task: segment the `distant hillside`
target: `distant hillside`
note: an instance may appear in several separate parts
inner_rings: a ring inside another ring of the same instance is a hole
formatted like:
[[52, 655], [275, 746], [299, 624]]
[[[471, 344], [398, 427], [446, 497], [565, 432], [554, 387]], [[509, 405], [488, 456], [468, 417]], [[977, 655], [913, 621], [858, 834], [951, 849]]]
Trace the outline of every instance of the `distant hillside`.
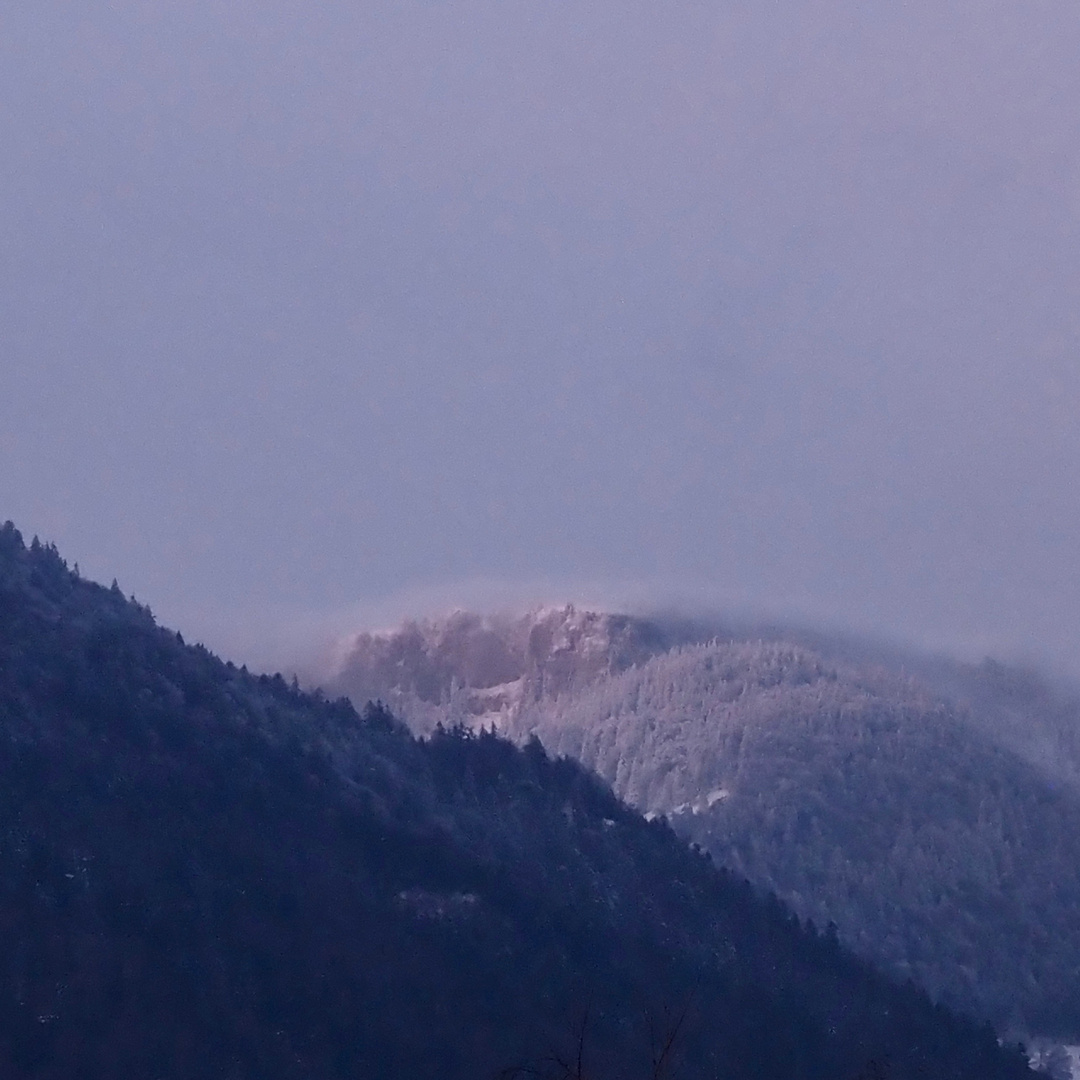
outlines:
[[1030, 669], [1007, 665], [988, 658], [977, 664], [949, 662], [940, 658], [925, 658], [912, 668], [923, 682], [948, 699], [956, 702], [981, 731], [1001, 745], [1013, 750], [1052, 779], [1066, 783], [1080, 792], [1080, 692], [1073, 686], [1049, 679]]
[[[412, 661], [382, 667], [376, 695], [395, 701], [419, 731], [453, 720], [494, 726], [519, 742], [536, 734], [551, 753], [570, 756], [597, 770], [621, 796], [645, 812], [668, 817], [677, 830], [822, 925], [836, 922], [842, 941], [902, 976], [910, 975], [937, 995], [1006, 1028], [1080, 1037], [1080, 743], [1080, 706], [1075, 698], [1034, 675], [991, 662], [973, 665], [821, 636], [818, 650], [782, 639], [739, 640], [738, 631], [715, 624], [604, 615], [565, 608], [500, 622], [463, 614], [381, 637], [358, 638], [353, 658], [392, 653], [413, 641]], [[452, 657], [469, 634], [481, 634], [489, 651], [504, 649], [517, 659], [484, 678]], [[439, 689], [421, 702], [410, 684], [395, 678], [440, 657]], [[533, 673], [554, 659], [574, 676], [546, 684]], [[538, 624], [549, 628], [532, 657], [521, 645]], [[489, 687], [506, 672], [518, 680]]]
[[977, 732], [1020, 755], [1050, 777], [1080, 788], [1080, 687], [1074, 682], [1024, 666], [987, 657], [978, 662], [962, 661], [944, 654], [923, 652], [880, 641], [801, 628], [750, 624], [735, 626], [717, 620], [651, 619], [663, 632], [674, 627], [681, 643], [762, 641], [802, 646], [827, 662], [850, 671], [887, 671], [918, 682], [925, 692], [953, 706], [960, 717], [971, 723]]
[[1080, 1026], [1080, 797], [977, 731], [971, 720], [909, 680], [834, 666], [808, 650], [773, 642], [684, 647], [586, 689], [523, 709], [508, 729], [520, 739], [536, 733], [552, 753], [568, 755], [596, 769], [625, 798], [646, 811], [669, 816], [678, 831], [707, 847], [719, 860], [786, 899], [804, 916], [837, 924], [843, 941], [901, 975], [910, 975], [931, 992], [999, 1023], [1075, 1036]]
[[[935, 1007], [914, 987], [890, 983], [841, 948], [833, 936], [808, 932], [782, 907], [690, 850], [662, 823], [642, 820], [577, 764], [550, 760], [536, 742], [519, 749], [498, 738], [458, 731], [417, 743], [389, 714], [301, 693], [278, 678], [254, 677], [155, 625], [150, 613], [119, 593], [80, 580], [50, 547], [24, 545], [11, 525], [0, 529], [0, 968], [0, 1076], [49, 1080], [125, 1078], [477, 1078], [519, 1063], [551, 1077], [584, 1046], [586, 1073], [598, 1079], [654, 1076], [844, 1080], [873, 1076], [990, 1080], [1028, 1076], [1022, 1054], [1000, 1048], [992, 1034]], [[678, 1025], [677, 1058], [658, 1062], [658, 1048]]]

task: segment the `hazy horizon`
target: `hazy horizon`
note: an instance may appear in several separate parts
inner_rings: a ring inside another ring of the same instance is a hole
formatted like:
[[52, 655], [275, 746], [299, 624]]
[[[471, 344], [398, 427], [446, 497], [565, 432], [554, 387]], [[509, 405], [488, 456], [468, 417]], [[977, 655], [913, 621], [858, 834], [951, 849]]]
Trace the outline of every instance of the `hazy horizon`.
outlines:
[[702, 607], [867, 633], [934, 649], [1024, 657], [1079, 675], [1080, 385], [1080, 10], [1060, 2], [752, 3], [541, 3], [537, 0], [209, 3], [204, 0], [50, 0], [0, 16], [0, 518], [52, 541], [91, 578], [117, 579], [167, 623], [233, 657], [268, 660], [357, 618], [378, 625], [450, 606], [515, 606], [535, 600]]

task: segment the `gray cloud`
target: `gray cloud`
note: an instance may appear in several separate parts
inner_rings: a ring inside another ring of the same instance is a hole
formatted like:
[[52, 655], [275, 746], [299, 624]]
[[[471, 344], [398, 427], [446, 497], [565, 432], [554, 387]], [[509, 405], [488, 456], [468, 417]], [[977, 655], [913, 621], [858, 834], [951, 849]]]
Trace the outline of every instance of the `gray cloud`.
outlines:
[[929, 639], [1023, 650], [1078, 670], [1077, 528], [1080, 518], [1078, 154], [1080, 15], [1069, 3], [696, 3], [384, 2], [44, 2], [0, 19], [0, 514], [54, 539], [91, 574], [119, 579], [166, 618], [227, 649], [271, 612], [371, 610], [460, 581], [638, 583], [639, 592], [681, 592]]

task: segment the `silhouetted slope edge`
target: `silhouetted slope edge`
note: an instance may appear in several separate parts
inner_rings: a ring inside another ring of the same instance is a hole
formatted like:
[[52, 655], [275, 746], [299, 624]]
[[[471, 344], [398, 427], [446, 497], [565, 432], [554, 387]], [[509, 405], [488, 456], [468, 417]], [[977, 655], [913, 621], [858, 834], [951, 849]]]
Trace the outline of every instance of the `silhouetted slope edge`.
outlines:
[[574, 763], [549, 760], [537, 743], [518, 749], [494, 737], [449, 733], [418, 743], [382, 710], [359, 717], [348, 704], [299, 693], [279, 678], [253, 677], [156, 626], [149, 612], [113, 591], [77, 579], [51, 547], [26, 547], [11, 525], [0, 530], [0, 987], [0, 1076], [49, 1078], [146, 1077], [483, 1077], [502, 1065], [539, 1057], [566, 1038], [584, 1007], [590, 1012], [589, 1048], [597, 1077], [639, 1075], [646, 1055], [636, 1040], [642, 1009], [693, 1002], [679, 1069], [684, 1077], [850, 1078], [872, 1060], [888, 1063], [894, 1077], [1000, 1078], [1026, 1076], [1024, 1057], [907, 987], [889, 982], [846, 953], [832, 936], [807, 932], [781, 907], [685, 847], [660, 823], [647, 824]]

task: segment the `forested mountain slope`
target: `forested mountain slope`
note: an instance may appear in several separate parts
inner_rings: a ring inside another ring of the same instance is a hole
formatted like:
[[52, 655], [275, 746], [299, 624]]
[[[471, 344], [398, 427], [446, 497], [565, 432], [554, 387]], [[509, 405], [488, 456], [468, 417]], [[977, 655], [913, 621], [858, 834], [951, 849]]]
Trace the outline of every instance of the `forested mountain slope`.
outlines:
[[307, 671], [307, 682], [348, 696], [359, 707], [369, 700], [383, 699], [417, 732], [428, 733], [440, 722], [500, 727], [524, 705], [582, 691], [587, 686], [683, 645], [716, 643], [741, 646], [756, 642], [800, 647], [838, 671], [864, 679], [891, 673], [905, 695], [916, 680], [925, 699], [948, 705], [981, 736], [1016, 753], [1052, 779], [1080, 789], [1080, 689], [1032, 670], [986, 659], [977, 664], [905, 648], [886, 642], [792, 627], [658, 613], [647, 617], [582, 610], [569, 605], [539, 609], [515, 616], [458, 611], [445, 618], [407, 622], [393, 631], [356, 633], [342, 640], [334, 656], [317, 671]]
[[887, 641], [801, 627], [746, 623], [739, 625], [716, 619], [686, 619], [657, 617], [650, 620], [660, 634], [683, 643], [725, 642], [731, 644], [758, 641], [800, 646], [818, 655], [823, 661], [839, 669], [864, 673], [885, 671], [917, 682], [927, 695], [948, 704], [981, 735], [1019, 754], [1053, 780], [1069, 783], [1080, 791], [1080, 687], [1074, 678], [1037, 669], [1029, 663], [1003, 662], [988, 655], [975, 663], [942, 653], [913, 649]]
[[573, 762], [550, 760], [535, 743], [520, 750], [492, 735], [444, 734], [418, 743], [387, 714], [303, 694], [276, 678], [252, 677], [156, 626], [147, 610], [70, 572], [52, 548], [24, 545], [10, 524], [0, 534], [0, 1076], [51, 1078], [484, 1077], [504, 1066], [573, 1052], [575, 1025], [586, 1015], [587, 1070], [595, 1078], [650, 1076], [649, 1042], [641, 1017], [679, 1014], [689, 1004], [676, 1076], [844, 1079], [887, 1066], [893, 1078], [1018, 1078], [1028, 1074], [1021, 1054], [999, 1048], [993, 1035], [933, 1006], [919, 991], [888, 982], [825, 936], [807, 932], [782, 908], [685, 847], [664, 824], [644, 822]]
[[534, 703], [513, 716], [507, 729], [519, 739], [537, 734], [551, 753], [568, 755], [596, 769], [622, 797], [646, 811], [668, 816], [678, 831], [704, 845], [722, 863], [775, 891], [805, 917], [838, 924], [841, 940], [899, 974], [910, 975], [938, 996], [1009, 1027], [1076, 1037], [1080, 1023], [1080, 797], [978, 729], [978, 723], [908, 679], [829, 663], [812, 651], [779, 642], [685, 646], [569, 695]]

